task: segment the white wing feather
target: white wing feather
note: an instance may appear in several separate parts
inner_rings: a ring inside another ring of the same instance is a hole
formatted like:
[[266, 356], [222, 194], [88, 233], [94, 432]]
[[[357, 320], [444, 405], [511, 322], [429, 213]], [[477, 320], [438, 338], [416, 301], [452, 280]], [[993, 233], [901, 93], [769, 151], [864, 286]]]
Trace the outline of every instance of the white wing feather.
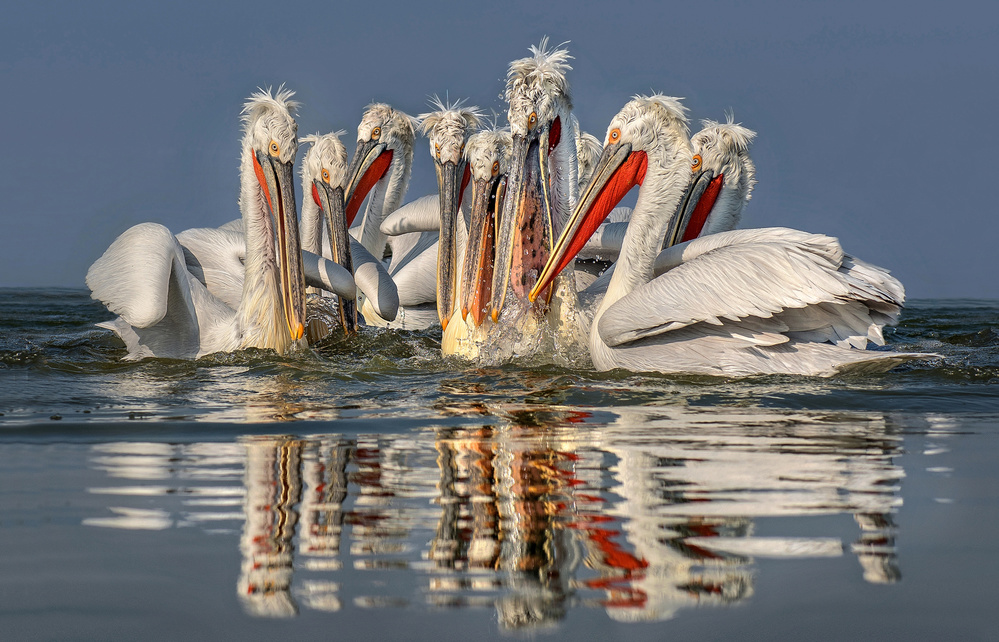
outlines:
[[[123, 232], [88, 270], [86, 282], [92, 293], [92, 298], [102, 301], [111, 312], [118, 315], [131, 326], [138, 328], [148, 328], [164, 319], [172, 298], [183, 305], [193, 319], [194, 309], [189, 287], [186, 279], [173, 277], [174, 271], [186, 271], [183, 249], [166, 227], [155, 223], [142, 223]], [[171, 296], [170, 285], [175, 285], [178, 291]]]
[[404, 205], [387, 216], [380, 225], [380, 231], [389, 236], [397, 236], [403, 234], [415, 232], [439, 232], [440, 226], [439, 199], [438, 194], [432, 194], [417, 199]]
[[245, 249], [245, 243], [242, 231], [242, 221], [238, 220], [239, 226], [231, 224], [218, 228], [195, 228], [186, 230], [177, 234], [176, 239], [183, 248], [187, 270], [207, 287], [208, 291], [231, 308], [236, 309], [242, 297]]
[[399, 305], [407, 307], [436, 302], [436, 280], [438, 232], [424, 232], [422, 233], [411, 233], [390, 237], [390, 243], [392, 250], [392, 258], [389, 268], [389, 272], [396, 284], [399, 294]]
[[[872, 307], [884, 317], [900, 306], [901, 285], [882, 269], [848, 260], [844, 271], [844, 254], [835, 238], [782, 228], [729, 231], [704, 237], [665, 250], [657, 259], [655, 269], [664, 273], [615, 302], [600, 319], [598, 331], [610, 347], [697, 324], [720, 325], [749, 318], [772, 319], [774, 332], [818, 332], [828, 325], [827, 336], [856, 347], [869, 336], [870, 315], [857, 316], [862, 307]], [[865, 278], [863, 270], [877, 270], [877, 279]], [[814, 306], [807, 313], [795, 312]]]
[[378, 316], [387, 321], [394, 320], [398, 312], [399, 304], [399, 296], [397, 286], [381, 261], [378, 260], [357, 241], [351, 237], [350, 242], [351, 254], [354, 271], [353, 277], [357, 287], [365, 296], [367, 301], [372, 307]]
[[92, 292], [92, 297], [101, 301], [119, 318], [101, 325], [115, 331], [126, 343], [130, 360], [151, 356], [173, 358], [192, 358], [217, 350], [230, 350], [238, 347], [238, 337], [232, 325], [234, 310], [208, 292], [204, 285], [187, 270], [183, 248], [166, 227], [154, 223], [143, 223], [126, 230], [88, 270], [86, 281]]

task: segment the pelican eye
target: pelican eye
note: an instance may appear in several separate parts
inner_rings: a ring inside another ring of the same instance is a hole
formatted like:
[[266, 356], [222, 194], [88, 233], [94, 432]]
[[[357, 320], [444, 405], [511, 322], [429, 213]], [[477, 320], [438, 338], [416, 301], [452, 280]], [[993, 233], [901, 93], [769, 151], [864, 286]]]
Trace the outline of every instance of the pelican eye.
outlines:
[[536, 112], [532, 112], [529, 117], [529, 128], [532, 129], [537, 125], [538, 119]]
[[328, 184], [330, 181], [330, 174], [328, 170], [329, 169], [323, 168], [321, 173], [322, 179], [322, 180]]
[[498, 174], [500, 167], [499, 162], [495, 161], [492, 166], [492, 175], [494, 176]]
[[371, 132], [371, 139], [374, 140], [378, 140], [380, 137], [381, 132], [381, 128], [379, 127], [375, 127]]
[[435, 143], [435, 152], [438, 159], [440, 158], [440, 145], [437, 143]]
[[269, 147], [269, 153], [273, 156], [279, 156], [280, 152], [280, 148], [276, 141], [271, 141]]
[[698, 171], [700, 168], [702, 163], [702, 159], [700, 155], [696, 154], [693, 158], [692, 165], [692, 171]]
[[621, 132], [619, 128], [615, 128], [608, 134], [608, 139], [610, 143], [616, 143], [620, 141], [621, 136]]

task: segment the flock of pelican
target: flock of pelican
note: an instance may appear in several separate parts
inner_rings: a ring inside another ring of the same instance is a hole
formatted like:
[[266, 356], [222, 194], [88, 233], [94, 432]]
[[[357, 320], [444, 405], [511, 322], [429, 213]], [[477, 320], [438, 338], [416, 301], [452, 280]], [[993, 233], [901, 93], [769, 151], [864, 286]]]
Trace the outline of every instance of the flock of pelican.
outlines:
[[[124, 340], [130, 357], [190, 358], [253, 347], [284, 352], [322, 340], [335, 332], [355, 333], [358, 323], [421, 330], [440, 323], [442, 353], [481, 362], [507, 361], [547, 350], [562, 354], [586, 349], [595, 368], [738, 376], [778, 373], [826, 376], [845, 371], [882, 371], [928, 355], [869, 350], [868, 345], [884, 346], [882, 327], [895, 323], [904, 300], [904, 288], [888, 271], [845, 254], [835, 238], [785, 228], [735, 229], [756, 181], [748, 149], [756, 134], [736, 123], [704, 121], [704, 129], [690, 137], [686, 109], [678, 99], [657, 94], [632, 98], [610, 122], [603, 144], [578, 128], [566, 73], [571, 55], [542, 41], [528, 57], [511, 62], [507, 76], [508, 127], [486, 126], [478, 108], [435, 100], [432, 112], [413, 118], [386, 104], [369, 105], [357, 129], [357, 147], [349, 164], [341, 132], [298, 138], [291, 91], [258, 91], [244, 105], [238, 219], [218, 228], [191, 229], [174, 235], [162, 225], [147, 222], [125, 231], [89, 269], [86, 284], [117, 318], [104, 324]], [[404, 204], [418, 132], [429, 139], [439, 191]], [[301, 165], [303, 203], [300, 224], [292, 172], [299, 144], [310, 145]], [[633, 188], [639, 189], [633, 210], [618, 205]]]

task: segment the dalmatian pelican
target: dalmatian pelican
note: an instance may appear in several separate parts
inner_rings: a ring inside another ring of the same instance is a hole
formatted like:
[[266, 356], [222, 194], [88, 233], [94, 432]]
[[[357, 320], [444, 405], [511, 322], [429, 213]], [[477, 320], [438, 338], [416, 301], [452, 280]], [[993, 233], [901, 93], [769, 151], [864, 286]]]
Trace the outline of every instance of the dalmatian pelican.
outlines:
[[[398, 307], [398, 297], [394, 283], [381, 262], [374, 259], [357, 240], [347, 234], [343, 201], [343, 184], [347, 168], [346, 153], [338, 133], [308, 136], [300, 138], [299, 144], [310, 145], [301, 165], [304, 200], [302, 207], [301, 238], [303, 264], [306, 286], [306, 336], [310, 345], [328, 336], [335, 326], [350, 334], [356, 330], [355, 289], [366, 296], [372, 307], [385, 318], [393, 318]], [[208, 288], [209, 292], [235, 309], [242, 294], [246, 246], [241, 218], [217, 228], [195, 228], [179, 233], [176, 238], [183, 248], [188, 270]]]
[[[544, 300], [532, 306], [526, 297], [547, 257], [551, 243], [571, 212], [578, 194], [576, 145], [577, 125], [571, 113], [572, 105], [566, 74], [571, 57], [564, 48], [549, 49], [546, 37], [539, 46], [530, 48], [532, 56], [511, 62], [507, 76], [506, 98], [509, 104], [508, 116], [511, 132], [511, 152], [501, 212], [497, 219], [495, 255], [488, 312], [493, 324], [481, 343], [489, 359], [501, 360], [514, 356], [525, 356], [538, 351], [543, 337], [550, 336], [560, 345], [576, 341], [575, 288], [571, 271], [560, 277], [554, 287], [546, 290]], [[479, 256], [479, 264], [486, 264]]]
[[[568, 62], [571, 58], [567, 50], [560, 48], [549, 50], [546, 37], [538, 47], [530, 47], [533, 56], [513, 61], [507, 75], [506, 98], [509, 104], [508, 115], [512, 136], [510, 168], [498, 235], [490, 314], [498, 322], [509, 292], [519, 299], [526, 298], [548, 256], [552, 241], [561, 230], [578, 197], [578, 164], [576, 156], [576, 124], [571, 115], [572, 103], [566, 72], [571, 69]], [[545, 291], [545, 299], [555, 298], [554, 309], [567, 293]]]
[[[589, 234], [632, 187], [641, 186], [615, 269], [591, 324], [589, 344], [593, 365], [599, 370], [625, 368], [630, 370], [736, 376], [778, 373], [827, 376], [846, 371], [885, 371], [904, 361], [928, 356], [865, 350], [869, 342], [883, 346], [882, 327], [895, 322], [904, 299], [903, 287], [887, 271], [844, 254], [835, 238], [783, 228], [739, 230], [707, 235], [667, 249], [664, 256], [658, 256], [663, 239], [677, 236], [695, 155], [689, 139], [685, 109], [677, 99], [656, 95], [634, 97], [610, 123], [603, 151], [592, 178], [529, 296], [535, 300], [584, 244]], [[653, 279], [656, 263], [663, 273]]]
[[735, 229], [740, 221], [744, 206], [750, 200], [756, 181], [755, 166], [749, 155], [749, 147], [756, 136], [755, 132], [734, 122], [734, 115], [729, 114], [726, 124], [708, 120], [701, 120], [702, 129], [691, 138], [694, 154], [692, 166], [692, 185], [688, 188], [687, 207], [676, 229], [683, 235], [675, 239], [665, 239], [666, 247], [702, 236]]
[[446, 104], [435, 98], [435, 111], [420, 115], [420, 131], [428, 138], [435, 165], [438, 184], [439, 204], [439, 239], [437, 248], [436, 301], [439, 319], [445, 332], [456, 307], [455, 303], [461, 292], [457, 293], [459, 268], [463, 260], [468, 236], [468, 222], [461, 212], [462, 198], [470, 179], [470, 169], [466, 163], [464, 153], [469, 136], [480, 126], [482, 116], [477, 107], [463, 107], [461, 99], [453, 104]]
[[[310, 145], [302, 164], [303, 194], [307, 194], [302, 207], [302, 244], [306, 261], [310, 260], [309, 252], [335, 262], [353, 274], [356, 285], [370, 307], [382, 318], [394, 319], [398, 308], [398, 294], [394, 283], [381, 262], [377, 260], [355, 239], [348, 234], [343, 190], [347, 169], [347, 152], [339, 137], [345, 132], [341, 131], [329, 134], [303, 137], [300, 142]], [[357, 313], [355, 300], [344, 297], [331, 297], [327, 287], [308, 289], [307, 314], [310, 322], [307, 326], [310, 343], [329, 335], [333, 326], [338, 325], [348, 334], [353, 333], [357, 326]]]
[[[399, 208], [407, 190], [411, 174], [416, 121], [406, 114], [384, 103], [376, 103], [368, 106], [357, 129], [357, 147], [347, 171], [347, 183], [345, 200], [346, 218], [352, 233], [371, 254], [380, 259], [384, 254], [387, 237], [380, 229], [384, 217]], [[355, 226], [355, 219], [366, 196], [369, 205]]]
[[363, 201], [371, 192], [364, 215], [351, 231], [374, 256], [384, 256], [387, 243], [392, 254], [387, 270], [398, 290], [398, 314], [393, 319], [381, 316], [366, 299], [362, 304], [361, 311], [368, 324], [401, 329], [424, 329], [436, 322], [436, 248], [439, 232], [438, 195], [428, 195], [400, 207], [409, 183], [413, 159], [413, 146], [419, 121], [385, 104], [377, 103], [368, 107], [358, 127], [357, 149], [348, 169], [346, 207], [348, 222], [353, 221]]
[[[694, 151], [691, 182], [683, 202], [683, 211], [674, 235], [663, 242], [664, 248], [705, 235], [734, 229], [741, 219], [743, 208], [750, 199], [755, 182], [755, 167], [747, 151], [757, 133], [734, 122], [734, 115], [730, 115], [724, 124], [709, 120], [702, 120], [703, 129], [690, 139]], [[596, 259], [602, 262], [616, 260], [631, 216], [631, 208], [618, 207], [613, 210], [585, 244], [576, 258]], [[593, 280], [585, 289], [580, 288], [581, 323], [588, 325], [613, 275], [614, 266], [610, 265], [608, 269]], [[577, 283], [581, 280], [577, 271]]]
[[94, 297], [119, 317], [101, 325], [114, 331], [126, 342], [129, 360], [147, 357], [195, 358], [211, 353], [252, 347], [273, 349], [282, 353], [304, 345], [305, 289], [292, 170], [298, 146], [293, 112], [297, 107], [292, 92], [281, 88], [276, 94], [261, 90], [249, 97], [242, 111], [244, 130], [240, 168], [240, 207], [245, 238], [246, 263], [241, 295], [235, 307], [215, 295], [188, 269], [184, 248], [165, 226], [154, 223], [139, 224], [122, 233], [88, 271], [86, 281]]
[[[689, 205], [675, 230], [683, 236], [664, 240], [664, 248], [705, 235], [734, 229], [741, 219], [743, 208], [750, 199], [755, 183], [755, 167], [749, 155], [749, 148], [757, 133], [734, 122], [734, 115], [729, 114], [725, 124], [706, 119], [701, 121], [702, 129], [691, 138], [694, 154], [692, 185], [687, 194], [685, 205]], [[631, 214], [631, 208], [615, 208], [590, 238], [576, 257], [581, 258], [598, 258], [609, 261], [616, 260]]]
[[470, 359], [479, 358], [479, 346], [488, 338], [494, 323], [488, 314], [495, 256], [497, 217], [502, 207], [512, 139], [509, 131], [494, 129], [477, 132], [468, 139], [464, 152], [470, 176], [471, 204], [469, 227], [458, 285], [459, 301], [442, 336], [442, 352], [446, 355], [454, 354]]
[[[463, 254], [468, 231], [468, 202], [462, 200], [470, 178], [462, 155], [468, 135], [479, 126], [481, 115], [477, 108], [464, 105], [462, 100], [444, 103], [436, 96], [430, 100], [435, 110], [418, 116], [419, 132], [427, 136], [438, 179], [438, 192], [415, 200], [397, 209], [382, 220], [379, 230], [387, 237], [392, 253], [389, 271], [402, 294], [404, 307], [397, 323], [378, 323], [401, 329], [423, 329], [438, 321], [446, 328], [455, 304], [457, 281], [457, 268]], [[427, 313], [432, 306], [437, 312], [436, 318]], [[438, 252], [441, 247], [447, 248], [445, 252]], [[366, 319], [372, 316], [365, 312]]]

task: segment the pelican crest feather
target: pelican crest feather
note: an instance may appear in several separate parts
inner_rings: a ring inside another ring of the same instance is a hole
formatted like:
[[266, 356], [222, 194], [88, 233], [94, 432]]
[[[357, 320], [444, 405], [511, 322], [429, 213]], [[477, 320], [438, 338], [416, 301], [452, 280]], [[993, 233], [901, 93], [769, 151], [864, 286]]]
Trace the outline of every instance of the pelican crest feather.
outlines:
[[[249, 97], [241, 112], [241, 119], [246, 140], [254, 149], [266, 149], [273, 138], [294, 139], [297, 134], [297, 125], [294, 116], [301, 103], [291, 100], [295, 93], [281, 85], [275, 94], [271, 88], [265, 89], [260, 88]], [[280, 157], [283, 163], [293, 160], [298, 146], [294, 145], [280, 149]]]
[[738, 185], [746, 201], [750, 200], [755, 183], [755, 166], [748, 154], [749, 148], [756, 136], [756, 132], [734, 122], [734, 114], [727, 114], [725, 124], [708, 119], [701, 120], [702, 130], [691, 138], [692, 145], [702, 156], [702, 167], [713, 170], [717, 174], [726, 173], [726, 185]]
[[[549, 121], [553, 119], [558, 106], [554, 102], [560, 99], [567, 112], [572, 110], [572, 101], [566, 72], [573, 68], [567, 62], [573, 58], [564, 46], [567, 42], [551, 49], [548, 48], [548, 39], [546, 35], [541, 41], [539, 45], [530, 47], [532, 56], [512, 61], [508, 70], [505, 97], [510, 107], [510, 114], [523, 112], [525, 117], [534, 109], [538, 110], [537, 116], [542, 121]], [[511, 122], [515, 133], [523, 134], [519, 130], [522, 124], [518, 122]]]
[[303, 178], [319, 176], [322, 168], [327, 168], [330, 173], [330, 184], [334, 186], [343, 186], [346, 176], [348, 166], [347, 161], [347, 151], [340, 137], [346, 134], [346, 130], [338, 130], [338, 131], [322, 135], [318, 133], [301, 137], [298, 142], [302, 145], [312, 145], [305, 157], [300, 170]]
[[510, 130], [493, 128], [475, 133], [467, 141], [464, 152], [465, 158], [469, 165], [473, 180], [487, 180], [493, 176], [493, 163], [499, 162], [498, 174], [506, 174], [509, 168], [509, 160], [512, 142]]
[[358, 128], [358, 141], [370, 139], [372, 130], [376, 127], [381, 127], [383, 137], [379, 140], [388, 143], [388, 137], [395, 137], [403, 146], [411, 149], [416, 137], [416, 130], [419, 124], [417, 119], [384, 103], [371, 103], [366, 108]]
[[453, 103], [443, 101], [436, 95], [430, 99], [430, 104], [434, 111], [418, 115], [420, 133], [429, 138], [431, 154], [442, 162], [453, 162], [458, 163], [461, 159], [464, 144], [470, 131], [479, 128], [485, 119], [478, 107], [465, 105], [462, 98]]

